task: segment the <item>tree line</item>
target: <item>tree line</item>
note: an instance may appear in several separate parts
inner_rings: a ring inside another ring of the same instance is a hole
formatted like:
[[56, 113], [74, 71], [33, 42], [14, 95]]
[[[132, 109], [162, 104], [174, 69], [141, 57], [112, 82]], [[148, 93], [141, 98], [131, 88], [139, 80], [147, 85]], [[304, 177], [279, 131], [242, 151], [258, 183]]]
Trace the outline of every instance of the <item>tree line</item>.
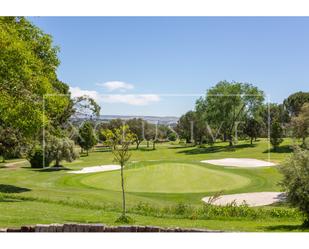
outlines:
[[201, 97], [197, 100], [193, 111], [189, 111], [180, 117], [176, 129], [181, 139], [183, 139], [188, 143], [192, 143], [196, 145], [205, 143], [212, 145], [218, 139], [225, 142], [226, 140], [231, 147], [240, 139], [244, 139], [249, 138], [251, 144], [259, 137], [266, 137], [270, 136], [270, 141], [275, 151], [282, 141], [284, 136], [290, 136], [304, 140], [308, 135], [308, 121], [309, 113], [308, 109], [309, 101], [309, 92], [298, 92], [291, 95], [284, 100], [282, 104], [270, 103], [266, 103], [264, 92], [251, 84], [245, 83], [221, 81], [207, 91], [205, 96]]

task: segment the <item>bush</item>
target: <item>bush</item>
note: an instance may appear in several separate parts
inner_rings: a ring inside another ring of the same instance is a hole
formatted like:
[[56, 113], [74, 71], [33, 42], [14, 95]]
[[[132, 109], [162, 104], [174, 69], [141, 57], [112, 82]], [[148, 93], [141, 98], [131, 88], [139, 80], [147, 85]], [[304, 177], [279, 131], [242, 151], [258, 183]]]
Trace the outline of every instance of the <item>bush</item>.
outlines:
[[177, 139], [177, 134], [173, 132], [168, 135], [168, 140], [171, 141], [176, 141]]
[[305, 217], [305, 221], [304, 224], [309, 225], [309, 146], [307, 142], [304, 150], [299, 147], [295, 147], [293, 155], [292, 155], [286, 160], [284, 164], [279, 167], [280, 171], [283, 173], [284, 177], [281, 183], [285, 190], [287, 194], [287, 201], [304, 213]]
[[115, 222], [115, 223], [130, 224], [134, 223], [134, 220], [129, 216], [125, 215], [121, 215]]
[[[43, 151], [41, 147], [36, 147], [35, 149], [28, 154], [28, 161], [30, 162], [31, 166], [31, 168], [43, 168], [44, 166], [43, 159], [44, 161], [44, 156]], [[48, 167], [50, 163], [48, 160], [45, 160], [45, 167]]]
[[233, 218], [260, 219], [271, 218], [297, 218], [301, 217], [301, 213], [295, 208], [282, 207], [256, 208], [250, 207], [245, 203], [238, 205], [234, 202], [224, 206], [220, 206], [212, 205], [207, 203], [200, 206], [192, 206], [187, 204], [181, 203], [175, 205], [163, 207], [156, 207], [147, 203], [140, 203], [130, 209], [130, 213], [133, 213], [143, 215], [149, 215], [162, 218], [176, 218], [199, 219], [206, 220], [210, 219]]

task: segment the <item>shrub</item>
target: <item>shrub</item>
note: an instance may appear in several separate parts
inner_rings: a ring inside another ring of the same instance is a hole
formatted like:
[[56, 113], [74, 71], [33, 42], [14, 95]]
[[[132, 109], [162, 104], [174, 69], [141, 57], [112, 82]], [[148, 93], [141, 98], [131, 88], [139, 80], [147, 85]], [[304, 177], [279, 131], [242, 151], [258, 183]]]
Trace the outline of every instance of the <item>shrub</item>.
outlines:
[[256, 208], [250, 207], [245, 203], [238, 205], [234, 202], [224, 206], [218, 206], [207, 203], [200, 206], [193, 206], [182, 203], [176, 205], [161, 207], [156, 207], [147, 203], [140, 203], [130, 209], [130, 213], [134, 213], [142, 215], [153, 216], [163, 218], [177, 218], [200, 219], [205, 220], [209, 219], [232, 218], [261, 219], [268, 218], [297, 218], [301, 217], [301, 213], [295, 208], [281, 207]]
[[309, 225], [309, 147], [307, 142], [304, 150], [299, 147], [295, 147], [294, 152], [279, 168], [282, 173], [283, 173], [284, 177], [281, 184], [286, 192], [287, 196], [287, 201], [304, 213], [305, 217], [304, 225]]
[[48, 167], [50, 163], [50, 159], [49, 161], [45, 156], [45, 164], [44, 166], [43, 159], [44, 161], [44, 156], [42, 148], [40, 146], [36, 146], [33, 150], [28, 153], [28, 158], [27, 158], [30, 163], [32, 169], [33, 168], [39, 168]]
[[43, 152], [41, 148], [36, 148], [34, 152], [30, 155], [29, 156], [28, 160], [29, 160], [31, 167], [32, 168], [43, 168], [44, 165], [43, 161], [44, 155], [43, 157]]
[[173, 132], [168, 135], [168, 140], [171, 141], [176, 141], [177, 139], [177, 134]]

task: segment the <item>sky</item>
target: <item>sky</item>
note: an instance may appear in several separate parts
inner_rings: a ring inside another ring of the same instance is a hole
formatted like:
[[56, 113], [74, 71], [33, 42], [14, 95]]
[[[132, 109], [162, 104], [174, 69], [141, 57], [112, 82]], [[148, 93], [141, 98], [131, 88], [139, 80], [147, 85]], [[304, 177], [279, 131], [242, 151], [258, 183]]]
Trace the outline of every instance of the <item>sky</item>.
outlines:
[[205, 95], [206, 90], [222, 80], [251, 83], [265, 92], [271, 101], [279, 103], [292, 93], [309, 90], [309, 17], [28, 17], [29, 20], [53, 37], [54, 44], [60, 47], [59, 57], [61, 62], [57, 72], [59, 79], [70, 85], [72, 96], [87, 94], [96, 99], [102, 107], [101, 114], [172, 116], [179, 116], [194, 108], [197, 97]]

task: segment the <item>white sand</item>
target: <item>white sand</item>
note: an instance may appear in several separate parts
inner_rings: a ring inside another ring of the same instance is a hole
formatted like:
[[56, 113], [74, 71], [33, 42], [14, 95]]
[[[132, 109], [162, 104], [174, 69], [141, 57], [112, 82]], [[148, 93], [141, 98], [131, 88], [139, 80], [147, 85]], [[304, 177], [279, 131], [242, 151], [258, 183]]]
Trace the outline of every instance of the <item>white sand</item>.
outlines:
[[[282, 192], [256, 192], [252, 193], [244, 193], [240, 194], [224, 195], [221, 196], [211, 204], [216, 205], [226, 205], [231, 203], [235, 201], [237, 205], [243, 204], [244, 202], [250, 206], [261, 206], [273, 204], [273, 203], [284, 200], [284, 193]], [[205, 197], [201, 200], [207, 203], [210, 197]]]
[[68, 173], [79, 174], [91, 173], [100, 172], [109, 171], [118, 170], [122, 167], [119, 165], [103, 165], [99, 166], [87, 167], [77, 171], [68, 171]]
[[223, 158], [225, 159], [209, 160], [204, 160], [200, 162], [205, 163], [207, 163], [215, 165], [223, 166], [242, 167], [260, 167], [275, 166], [276, 164], [266, 161], [254, 159], [246, 158]]

